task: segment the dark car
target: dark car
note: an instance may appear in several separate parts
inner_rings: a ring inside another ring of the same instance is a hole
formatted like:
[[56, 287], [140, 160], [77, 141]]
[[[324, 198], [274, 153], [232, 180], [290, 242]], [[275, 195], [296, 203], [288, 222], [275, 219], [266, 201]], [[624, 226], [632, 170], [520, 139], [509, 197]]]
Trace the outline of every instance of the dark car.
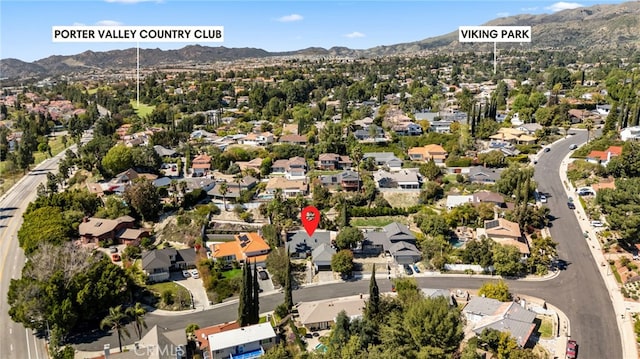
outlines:
[[404, 264], [403, 266], [404, 270], [407, 275], [413, 275], [413, 272], [411, 268], [408, 264]]
[[306, 338], [313, 338], [313, 334], [311, 333], [307, 333], [303, 336]]
[[574, 210], [576, 208], [574, 203], [572, 202], [568, 202], [567, 205], [569, 209]]
[[577, 358], [577, 354], [578, 346], [576, 341], [574, 340], [568, 340], [567, 345], [566, 355], [567, 359], [575, 359]]
[[550, 152], [551, 150], [551, 148], [549, 147], [545, 147], [544, 150], [544, 152]]
[[258, 277], [259, 275], [260, 280], [267, 280], [269, 277], [267, 272], [263, 270], [262, 270], [258, 272]]

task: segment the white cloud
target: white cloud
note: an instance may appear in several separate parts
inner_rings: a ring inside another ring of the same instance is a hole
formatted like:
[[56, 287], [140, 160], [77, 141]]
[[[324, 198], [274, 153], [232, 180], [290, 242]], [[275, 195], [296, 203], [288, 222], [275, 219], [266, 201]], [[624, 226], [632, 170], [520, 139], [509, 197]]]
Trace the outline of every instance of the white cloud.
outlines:
[[496, 14], [496, 16], [501, 17], [506, 17], [510, 15], [508, 12], [500, 12]]
[[557, 2], [545, 8], [545, 9], [550, 10], [553, 12], [556, 12], [569, 9], [573, 9], [581, 7], [583, 7], [583, 5], [578, 3], [572, 2]]
[[365, 34], [355, 31], [357, 32], [348, 33], [350, 34], [348, 34], [343, 35], [348, 38], [361, 38], [365, 37]]
[[103, 20], [96, 22], [95, 25], [100, 26], [118, 26], [123, 25], [122, 23], [114, 20]]
[[527, 7], [525, 8], [521, 8], [521, 11], [526, 12], [530, 12], [538, 10], [538, 7]]
[[303, 16], [302, 16], [298, 14], [289, 14], [291, 15], [286, 15], [281, 17], [277, 19], [277, 21], [282, 22], [292, 22], [299, 21], [303, 20]]

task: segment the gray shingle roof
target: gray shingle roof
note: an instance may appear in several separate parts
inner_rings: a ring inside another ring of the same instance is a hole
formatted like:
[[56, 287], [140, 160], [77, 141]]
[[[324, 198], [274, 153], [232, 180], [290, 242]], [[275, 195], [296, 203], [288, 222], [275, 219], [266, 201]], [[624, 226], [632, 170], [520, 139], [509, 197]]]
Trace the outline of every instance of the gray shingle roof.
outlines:
[[336, 252], [329, 244], [323, 243], [313, 250], [312, 254], [312, 258], [314, 262], [323, 261], [331, 261], [333, 255], [337, 253]]

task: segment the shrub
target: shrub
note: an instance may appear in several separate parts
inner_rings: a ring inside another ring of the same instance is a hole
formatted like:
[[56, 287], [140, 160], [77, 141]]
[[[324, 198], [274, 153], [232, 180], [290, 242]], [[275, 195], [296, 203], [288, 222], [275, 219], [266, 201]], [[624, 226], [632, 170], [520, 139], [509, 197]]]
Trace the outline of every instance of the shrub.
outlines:
[[161, 293], [161, 298], [163, 302], [167, 305], [172, 305], [174, 302], [174, 294], [172, 290], [166, 290]]

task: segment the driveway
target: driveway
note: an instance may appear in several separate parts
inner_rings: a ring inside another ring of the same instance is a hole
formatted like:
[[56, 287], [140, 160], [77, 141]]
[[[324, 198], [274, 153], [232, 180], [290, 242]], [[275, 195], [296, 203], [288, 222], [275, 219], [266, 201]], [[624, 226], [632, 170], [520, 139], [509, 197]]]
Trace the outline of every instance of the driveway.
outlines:
[[196, 279], [191, 277], [184, 278], [181, 271], [171, 273], [170, 279], [176, 283], [184, 287], [191, 293], [195, 308], [204, 310], [210, 308], [209, 300], [201, 278]]

